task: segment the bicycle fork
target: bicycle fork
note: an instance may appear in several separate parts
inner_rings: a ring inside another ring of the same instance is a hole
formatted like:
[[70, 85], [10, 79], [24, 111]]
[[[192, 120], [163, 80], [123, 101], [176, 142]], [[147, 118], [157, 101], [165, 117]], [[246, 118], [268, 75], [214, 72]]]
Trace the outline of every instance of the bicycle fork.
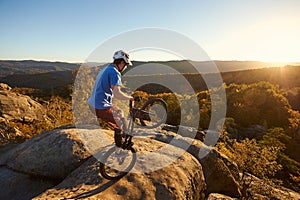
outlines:
[[[134, 119], [130, 119], [129, 124], [128, 122], [128, 127], [125, 127], [128, 132], [125, 136], [125, 140], [122, 145], [123, 150], [124, 149], [128, 149], [128, 150], [132, 147], [134, 143], [132, 141], [133, 135], [131, 135], [133, 131], [134, 125]], [[123, 124], [126, 126], [126, 123]]]

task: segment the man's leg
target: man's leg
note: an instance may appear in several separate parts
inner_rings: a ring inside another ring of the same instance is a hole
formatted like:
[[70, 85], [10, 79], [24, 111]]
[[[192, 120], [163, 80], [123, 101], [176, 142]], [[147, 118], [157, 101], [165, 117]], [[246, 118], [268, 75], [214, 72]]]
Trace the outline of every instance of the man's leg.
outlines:
[[113, 115], [116, 122], [118, 126], [119, 127], [120, 127], [123, 133], [126, 134], [128, 133], [128, 131], [125, 118], [124, 116], [124, 112], [120, 109], [118, 107], [114, 106], [112, 109], [113, 111]]
[[120, 118], [116, 116], [114, 116], [112, 107], [107, 109], [96, 109], [96, 116], [106, 123], [113, 127], [114, 131], [114, 137], [115, 143], [117, 147], [121, 147], [122, 143], [122, 131], [119, 125], [121, 124], [122, 125], [121, 121], [120, 123]]
[[114, 137], [115, 143], [117, 147], [121, 147], [122, 145], [122, 131], [120, 130], [115, 130], [114, 133]]

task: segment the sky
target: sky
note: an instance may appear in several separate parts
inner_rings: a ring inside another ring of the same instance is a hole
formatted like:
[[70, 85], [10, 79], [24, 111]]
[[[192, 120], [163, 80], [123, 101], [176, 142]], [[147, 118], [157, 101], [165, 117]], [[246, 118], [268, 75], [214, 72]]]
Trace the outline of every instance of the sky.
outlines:
[[[109, 1], [99, 0], [0, 0], [0, 60], [26, 60], [30, 59], [38, 60], [74, 62], [84, 62], [95, 49], [109, 39], [129, 31], [152, 27], [162, 29], [171, 30], [185, 36], [199, 45], [212, 60], [253, 60], [271, 62], [300, 62], [300, 0], [253, 0], [249, 1], [233, 0], [185, 0], [130, 0], [126, 1], [118, 0]], [[153, 52], [145, 51], [133, 53], [132, 60], [162, 60], [175, 59], [174, 55], [161, 51], [149, 50]]]

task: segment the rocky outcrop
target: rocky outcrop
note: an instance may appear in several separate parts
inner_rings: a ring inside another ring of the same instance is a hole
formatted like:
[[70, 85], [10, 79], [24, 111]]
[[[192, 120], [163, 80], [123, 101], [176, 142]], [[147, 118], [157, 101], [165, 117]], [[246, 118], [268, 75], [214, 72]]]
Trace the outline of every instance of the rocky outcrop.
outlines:
[[0, 199], [30, 199], [43, 191], [56, 185], [75, 169], [81, 165], [87, 158], [91, 156], [83, 147], [83, 145], [80, 141], [76, 131], [65, 126], [63, 129], [55, 129], [51, 131], [45, 132], [23, 143], [18, 145], [14, 148], [0, 156], [0, 177], [2, 178], [0, 184]]
[[209, 195], [207, 199], [208, 200], [237, 200], [236, 198], [232, 198], [228, 196], [221, 194], [216, 193], [213, 193], [209, 194]]
[[204, 131], [200, 131], [194, 128], [185, 126], [180, 126], [182, 125], [176, 126], [169, 125], [165, 125], [161, 128], [164, 130], [173, 132], [184, 137], [194, 138], [195, 139], [199, 140], [203, 142], [205, 139], [205, 133]]
[[0, 117], [0, 144], [5, 144], [10, 142], [8, 141], [14, 141], [18, 140], [19, 137], [22, 137], [22, 133], [18, 129], [14, 127], [9, 124], [9, 121], [2, 117]]
[[17, 94], [11, 91], [9, 86], [5, 85], [6, 84], [1, 84], [0, 91], [0, 116], [4, 118], [9, 121], [13, 121], [24, 122], [29, 123], [35, 121], [43, 121], [47, 119], [44, 108], [38, 103], [30, 98], [30, 97], [25, 95]]
[[[156, 139], [168, 143], [176, 137], [177, 140], [182, 142], [178, 142], [179, 144], [183, 142], [189, 143], [192, 145], [186, 150], [194, 156], [194, 157], [198, 159], [202, 166], [205, 177], [206, 182], [208, 187], [207, 188], [206, 194], [214, 193], [218, 193], [227, 194], [238, 198], [241, 194], [239, 187], [239, 172], [237, 166], [233, 163], [225, 156], [220, 153], [214, 149], [206, 146], [200, 141], [204, 141], [205, 133], [201, 132], [189, 127], [180, 126], [176, 127], [172, 126], [164, 126], [163, 129], [164, 130], [172, 131], [178, 135], [175, 135], [169, 132], [164, 132], [163, 135], [156, 135]], [[197, 139], [191, 142], [191, 138]], [[207, 155], [204, 156], [200, 155], [204, 153], [203, 152]]]
[[0, 83], [0, 90], [7, 90], [8, 91], [12, 89], [11, 87], [6, 84], [2, 83]]
[[239, 197], [241, 195], [239, 187], [239, 180], [238, 169], [236, 165], [229, 161], [229, 159], [224, 156], [214, 149], [212, 149], [205, 157], [200, 159], [200, 161], [204, 171], [206, 181], [209, 187], [208, 188], [206, 192], [206, 194], [215, 193], [227, 194], [227, 195], [235, 197]]
[[245, 179], [249, 184], [250, 185], [246, 188], [249, 196], [254, 199], [280, 199], [299, 200], [300, 198], [300, 194], [291, 190], [274, 184], [270, 185], [270, 183], [266, 183], [266, 182], [250, 174], [246, 173], [245, 175]]
[[57, 180], [61, 180], [67, 176], [72, 171], [81, 165], [91, 155], [84, 147], [84, 145], [77, 134], [76, 129], [72, 128], [64, 127], [45, 132], [19, 145], [8, 153], [4, 155], [0, 158], [0, 164], [5, 165], [10, 169], [27, 174]]
[[[0, 157], [0, 176], [5, 177], [12, 177], [4, 179], [0, 184], [0, 198], [9, 196], [12, 199], [19, 199], [19, 192], [29, 199], [36, 196], [36, 199], [45, 199], [80, 198], [92, 196], [96, 199], [187, 199], [204, 199], [206, 186], [201, 165], [191, 154], [185, 153], [181, 156], [172, 164], [158, 170], [144, 173], [133, 173], [139, 169], [146, 169], [157, 163], [141, 162], [137, 162], [132, 170], [127, 176], [116, 182], [109, 181], [103, 178], [99, 174], [99, 161], [90, 155], [97, 148], [103, 149], [103, 146], [97, 146], [99, 143], [99, 130], [95, 129], [77, 129], [73, 127], [64, 127], [45, 132], [19, 145]], [[165, 144], [147, 137], [137, 137], [134, 142], [138, 152], [150, 152], [162, 147]], [[18, 193], [14, 193], [15, 187], [5, 187], [5, 185], [14, 183], [19, 180], [22, 187]], [[158, 160], [163, 160], [173, 156], [173, 152], [169, 151], [162, 154], [157, 155]], [[113, 140], [112, 132], [107, 131], [108, 139]], [[34, 177], [31, 184], [28, 183], [28, 177]], [[44, 184], [39, 185], [39, 179], [46, 180]], [[86, 142], [92, 143], [86, 146]], [[48, 190], [44, 191], [47, 186]], [[36, 195], [42, 193], [40, 196]]]
[[239, 175], [237, 166], [233, 163], [226, 157], [214, 149], [205, 145], [205, 144], [198, 140], [192, 140], [191, 138], [185, 137], [172, 133], [173, 132], [162, 131], [161, 134], [155, 134], [154, 138], [160, 141], [167, 143], [171, 141], [177, 140], [177, 142], [173, 142], [173, 145], [177, 143], [179, 147], [186, 146], [182, 144], [184, 143], [189, 144], [188, 152], [198, 159], [202, 166], [207, 186], [206, 196], [210, 193], [218, 193], [227, 194], [231, 196], [238, 197], [241, 195], [239, 187]]
[[12, 170], [4, 166], [0, 166], [0, 176], [1, 180], [0, 185], [0, 199], [7, 200], [28, 200], [40, 194], [40, 193], [48, 188], [52, 187], [58, 183], [57, 181], [43, 178], [41, 177], [34, 177], [34, 176]]
[[[158, 199], [180, 199], [184, 200], [197, 199], [204, 199], [205, 182], [200, 163], [195, 158], [187, 153], [170, 165], [156, 171], [145, 173], [130, 173], [118, 181], [110, 181], [102, 178], [99, 174], [99, 161], [92, 157], [79, 168], [71, 174], [62, 182], [58, 185], [46, 191], [34, 199], [43, 199], [47, 198], [56, 199], [68, 198], [75, 199], [87, 198], [96, 199], [143, 199], [147, 200]], [[136, 146], [140, 146], [139, 151], [149, 151], [161, 146], [160, 142], [146, 138], [141, 138], [141, 140], [135, 140]], [[136, 163], [135, 168], [147, 168], [149, 164], [145, 163]], [[148, 146], [143, 144], [146, 142], [152, 143]]]
[[25, 136], [15, 127], [10, 124], [15, 123], [26, 124], [26, 125], [35, 123], [40, 122], [49, 122], [47, 115], [46, 117], [46, 112], [42, 105], [37, 102], [33, 100], [28, 96], [14, 93], [10, 87], [4, 83], [0, 83], [0, 146], [6, 144], [10, 142], [23, 141]]
[[[162, 130], [151, 130], [137, 129], [134, 139], [138, 160], [128, 174], [118, 181], [111, 181], [103, 178], [99, 172], [100, 161], [96, 158], [112, 147], [113, 132], [93, 127], [78, 127], [66, 126], [42, 133], [10, 150], [4, 154], [0, 155], [0, 199], [103, 199], [185, 199], [230, 199], [239, 198], [238, 172], [236, 166], [224, 156], [212, 148], [205, 145], [200, 141], [178, 135], [174, 133]], [[286, 197], [293, 199], [299, 198], [299, 194], [292, 191], [287, 192], [281, 189], [273, 188], [273, 196], [277, 192], [275, 196]], [[173, 161], [155, 170], [150, 170], [154, 166], [158, 166], [169, 159]], [[178, 154], [187, 143], [188, 147], [182, 154]], [[201, 156], [203, 151], [208, 152], [205, 156]], [[152, 153], [152, 156], [147, 156], [147, 153]], [[263, 186], [267, 184], [257, 183]], [[165, 149], [166, 145], [171, 147]], [[161, 149], [161, 153], [156, 153]], [[256, 193], [261, 196], [264, 194]]]

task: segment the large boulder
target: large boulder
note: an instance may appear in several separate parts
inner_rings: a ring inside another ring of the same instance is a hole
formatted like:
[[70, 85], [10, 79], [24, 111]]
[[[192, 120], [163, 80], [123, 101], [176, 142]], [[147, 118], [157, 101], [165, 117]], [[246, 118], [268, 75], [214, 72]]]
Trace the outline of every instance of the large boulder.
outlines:
[[45, 109], [37, 102], [33, 100], [28, 96], [20, 94], [17, 94], [11, 91], [10, 87], [4, 84], [1, 84], [0, 91], [0, 117], [2, 117], [9, 121], [14, 121], [19, 122], [30, 123], [36, 121], [43, 121], [47, 119]]
[[[58, 185], [46, 191], [42, 194], [34, 199], [44, 199], [48, 198], [53, 199], [61, 199], [65, 198], [70, 199], [79, 199], [83, 198], [115, 200], [127, 199], [138, 200], [143, 199], [147, 200], [158, 199], [172, 199], [187, 200], [196, 199], [194, 200], [204, 199], [205, 191], [206, 187], [203, 174], [200, 163], [191, 155], [189, 153], [185, 153], [169, 165], [157, 170], [144, 173], [139, 173], [135, 170], [148, 168], [156, 163], [140, 162], [137, 161], [133, 169], [124, 177], [117, 181], [110, 181], [102, 178], [99, 172], [99, 168], [100, 162], [93, 157], [91, 158], [71, 174], [62, 182]], [[149, 138], [135, 138], [135, 145], [138, 152], [146, 152], [155, 151], [163, 145], [161, 142], [153, 140]], [[158, 162], [173, 156], [170, 151], [162, 155], [157, 155]]]
[[[67, 126], [44, 132], [23, 143], [16, 146], [5, 152], [0, 150], [0, 175], [1, 179], [0, 186], [0, 199], [31, 199], [47, 189], [56, 185], [66, 177], [74, 170], [80, 166], [84, 161], [88, 159], [91, 155], [85, 148], [75, 128], [71, 126]], [[86, 131], [93, 133], [92, 129]], [[11, 143], [5, 147], [12, 145]]]
[[[105, 179], [99, 174], [99, 161], [90, 155], [101, 149], [101, 151], [107, 151], [106, 142], [101, 141], [105, 137], [96, 129], [75, 128], [70, 126], [60, 128], [45, 132], [19, 145], [5, 154], [0, 156], [0, 176], [5, 178], [0, 182], [0, 198], [4, 197], [7, 199], [22, 199], [14, 187], [6, 187], [6, 185], [14, 185], [18, 179], [22, 188], [21, 194], [27, 192], [25, 196], [32, 198], [38, 194], [43, 193], [36, 199], [49, 199], [78, 198], [92, 196], [97, 199], [197, 199], [204, 199], [206, 187], [202, 170], [201, 165], [191, 154], [185, 153], [169, 165], [154, 171], [146, 170], [160, 162], [173, 156], [173, 151], [168, 151], [161, 154], [157, 154], [155, 158], [157, 162], [144, 162], [148, 157], [142, 157], [142, 162], [137, 162], [128, 175], [116, 182], [112, 182]], [[156, 149], [160, 149], [165, 144], [147, 137], [135, 137], [135, 145], [138, 152], [152, 152]], [[104, 131], [109, 141], [113, 141], [113, 131]], [[145, 169], [147, 173], [138, 173], [139, 169]], [[46, 180], [45, 184], [39, 184], [38, 180]], [[33, 177], [31, 184], [28, 177]], [[44, 190], [48, 187], [47, 191]]]
[[2, 166], [1, 168], [0, 166], [0, 180], [1, 178], [0, 187], [0, 199], [7, 200], [27, 200], [31, 199], [36, 196], [50, 187], [52, 187], [58, 183], [57, 181], [43, 178], [41, 177], [34, 177], [30, 175], [18, 172], [14, 170], [12, 170], [6, 167]]
[[4, 83], [0, 83], [0, 146], [2, 146], [12, 142], [20, 142], [24, 141], [28, 137], [26, 133], [22, 133], [17, 127], [18, 126], [22, 127], [25, 123], [25, 127], [29, 125], [29, 126], [33, 126], [33, 124], [41, 122], [50, 125], [50, 119], [46, 116], [46, 111], [42, 105], [37, 102], [33, 100], [28, 96], [14, 93], [10, 87]]
[[214, 149], [211, 149], [208, 154], [204, 157], [200, 159], [201, 164], [203, 168], [205, 177], [208, 187], [206, 194], [215, 193], [219, 193], [228, 195], [234, 197], [240, 197], [241, 194], [239, 184], [239, 178], [237, 166], [232, 163], [228, 158], [220, 153]]
[[[118, 181], [110, 181], [102, 177], [99, 172], [100, 162], [97, 158], [113, 146], [113, 131], [106, 131], [92, 127], [79, 127], [67, 126], [45, 132], [21, 144], [5, 153], [0, 153], [0, 199], [106, 199], [202, 199], [206, 198], [215, 199], [229, 199], [240, 195], [239, 188], [237, 182], [239, 178], [236, 167], [226, 157], [199, 141], [177, 135], [171, 132], [155, 130], [148, 130], [138, 129], [134, 138], [135, 147], [137, 151], [137, 161], [128, 174]], [[272, 195], [254, 190], [252, 193], [259, 196], [288, 199], [299, 199], [299, 194], [282, 188], [266, 187], [266, 184], [255, 178], [255, 183], [260, 186], [265, 186], [265, 191], [272, 191]], [[166, 165], [161, 164], [169, 160], [173, 161]], [[181, 151], [182, 147], [188, 145], [188, 149]], [[154, 170], [152, 166], [160, 166]], [[203, 156], [202, 151], [208, 152]], [[153, 156], [146, 156], [150, 152]]]
[[17, 147], [0, 157], [0, 165], [6, 165], [10, 169], [32, 175], [46, 177], [46, 178], [62, 180], [72, 171], [78, 167], [91, 155], [84, 147], [84, 145], [79, 137], [75, 128], [69, 127], [65, 127], [63, 128], [59, 128], [49, 131], [44, 132], [29, 140], [17, 146]]
[[233, 163], [225, 156], [211, 147], [206, 146], [203, 142], [187, 137], [183, 137], [174, 133], [165, 131], [161, 131], [161, 134], [153, 134], [153, 137], [157, 140], [167, 143], [172, 142], [175, 146], [177, 143], [179, 148], [189, 146], [186, 150], [196, 158], [198, 159], [202, 166], [207, 186], [206, 195], [213, 193], [217, 193], [226, 194], [230, 196], [237, 197], [241, 195], [239, 183], [239, 172], [237, 166]]

